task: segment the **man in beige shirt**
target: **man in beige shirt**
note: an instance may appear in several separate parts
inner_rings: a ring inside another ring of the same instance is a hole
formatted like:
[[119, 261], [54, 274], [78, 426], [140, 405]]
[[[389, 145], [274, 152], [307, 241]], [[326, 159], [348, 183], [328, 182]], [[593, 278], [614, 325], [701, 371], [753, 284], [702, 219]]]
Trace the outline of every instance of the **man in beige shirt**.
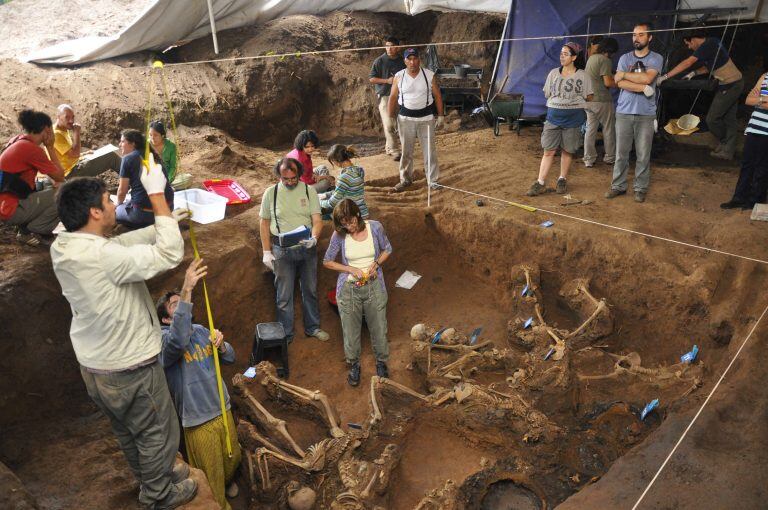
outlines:
[[179, 424], [158, 357], [161, 348], [161, 330], [151, 297], [144, 281], [179, 264], [184, 256], [184, 246], [177, 222], [171, 214], [163, 194], [166, 179], [159, 165], [153, 163], [151, 170], [142, 172], [141, 181], [149, 196], [155, 216], [155, 225], [112, 238], [108, 237], [115, 225], [115, 208], [102, 180], [90, 177], [74, 179], [61, 186], [56, 200], [59, 216], [67, 231], [59, 235], [50, 250], [55, 274], [72, 309], [70, 336], [88, 394], [109, 419], [130, 467], [140, 484], [139, 501], [157, 510], [174, 508], [192, 499], [197, 491], [196, 483], [188, 477], [188, 467], [173, 470], [179, 442]]

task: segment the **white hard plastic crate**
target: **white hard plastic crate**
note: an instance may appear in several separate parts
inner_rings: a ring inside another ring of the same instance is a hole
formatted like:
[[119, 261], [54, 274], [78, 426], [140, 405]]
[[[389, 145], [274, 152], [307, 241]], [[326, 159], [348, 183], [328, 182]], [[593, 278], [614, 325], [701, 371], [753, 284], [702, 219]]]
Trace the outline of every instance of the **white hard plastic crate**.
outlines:
[[192, 220], [201, 224], [206, 224], [222, 220], [225, 216], [226, 206], [229, 199], [201, 189], [188, 189], [174, 192], [174, 209], [187, 208], [192, 212]]

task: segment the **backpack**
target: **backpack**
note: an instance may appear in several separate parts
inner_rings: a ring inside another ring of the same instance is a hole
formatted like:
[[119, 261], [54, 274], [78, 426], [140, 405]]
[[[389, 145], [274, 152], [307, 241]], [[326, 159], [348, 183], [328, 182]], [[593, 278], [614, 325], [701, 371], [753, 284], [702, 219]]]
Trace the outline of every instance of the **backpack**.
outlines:
[[[35, 189], [30, 187], [21, 177], [19, 173], [14, 173], [6, 172], [0, 169], [0, 193], [10, 193], [21, 199], [26, 199]], [[20, 139], [16, 138], [5, 146], [0, 152], [1, 155], [6, 149]]]

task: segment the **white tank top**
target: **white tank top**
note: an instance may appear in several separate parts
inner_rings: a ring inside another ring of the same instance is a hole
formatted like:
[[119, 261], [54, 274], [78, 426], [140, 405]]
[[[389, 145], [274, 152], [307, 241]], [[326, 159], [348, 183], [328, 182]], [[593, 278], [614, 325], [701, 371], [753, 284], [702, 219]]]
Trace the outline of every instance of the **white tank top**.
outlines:
[[[349, 266], [363, 270], [368, 269], [375, 259], [375, 249], [370, 226], [366, 220], [366, 231], [367, 237], [362, 241], [357, 241], [353, 239], [351, 235], [347, 234], [344, 239], [345, 245], [345, 255]], [[353, 276], [349, 275], [348, 280], [356, 280]]]
[[410, 76], [405, 68], [395, 75], [398, 79], [399, 96], [398, 103], [411, 110], [420, 110], [430, 105], [434, 100], [431, 90], [434, 74], [431, 70], [422, 68], [415, 77]]

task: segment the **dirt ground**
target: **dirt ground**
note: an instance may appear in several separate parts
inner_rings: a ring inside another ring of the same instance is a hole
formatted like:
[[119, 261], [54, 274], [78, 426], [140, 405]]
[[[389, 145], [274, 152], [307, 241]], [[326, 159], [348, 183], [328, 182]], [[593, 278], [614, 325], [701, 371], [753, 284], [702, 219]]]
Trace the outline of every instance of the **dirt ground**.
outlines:
[[[403, 416], [405, 432], [389, 433], [400, 440], [401, 458], [387, 492], [376, 501], [385, 508], [413, 508], [425, 494], [452, 478], [470, 508], [545, 508], [631, 508], [765, 308], [766, 265], [500, 203], [445, 188], [432, 195], [429, 209], [423, 176], [407, 192], [393, 196], [387, 191], [397, 180], [397, 164], [384, 155], [372, 93], [365, 82], [372, 55], [346, 54], [324, 59], [310, 58], [166, 68], [180, 127], [181, 171], [192, 173], [195, 186], [210, 177], [236, 178], [252, 195], [252, 204], [228, 207], [226, 221], [197, 227], [201, 252], [210, 264], [209, 282], [216, 322], [239, 353], [235, 365], [224, 369], [226, 381], [247, 368], [255, 324], [274, 319], [271, 275], [262, 267], [257, 210], [263, 190], [272, 183], [271, 164], [289, 149], [293, 133], [306, 126], [315, 127], [326, 150], [332, 140], [350, 141], [363, 150], [358, 162], [366, 169], [366, 197], [373, 216], [384, 224], [395, 251], [386, 266], [391, 379], [426, 393], [429, 385], [415, 360], [409, 333], [414, 324], [453, 328], [465, 334], [482, 325], [482, 338], [510, 352], [512, 367], [478, 374], [479, 382], [499, 384], [526, 358], [508, 324], [528, 317], [514, 266], [537, 264], [546, 320], [559, 329], [573, 329], [580, 321], [557, 292], [573, 278], [588, 278], [592, 293], [607, 300], [616, 326], [590, 350], [570, 355], [572, 382], [563, 389], [549, 384], [522, 394], [567, 432], [528, 446], [516, 432], [517, 422], [494, 428], [480, 413], [473, 417], [448, 408], [428, 414], [388, 396], [384, 406]], [[70, 509], [135, 508], [137, 488], [105, 420], [86, 396], [67, 335], [70, 315], [44, 251], [17, 245], [8, 229], [0, 230], [0, 307], [5, 340], [0, 345], [0, 459], [16, 476], [0, 471], [0, 502], [10, 508]], [[739, 166], [710, 160], [706, 147], [683, 139], [668, 143], [652, 162], [652, 183], [646, 204], [635, 204], [629, 196], [605, 201], [611, 169], [603, 164], [589, 170], [576, 161], [569, 182], [571, 196], [589, 204], [563, 206], [561, 195], [523, 196], [535, 177], [541, 153], [538, 127], [524, 127], [520, 135], [504, 130], [499, 138], [467, 117], [459, 130], [438, 136], [441, 184], [585, 219], [764, 260], [768, 232], [764, 223], [750, 222], [749, 212], [720, 210], [718, 204], [730, 198]], [[767, 329], [761, 322], [738, 361], [640, 508], [761, 508], [765, 499], [764, 405], [760, 396], [767, 381], [762, 348]], [[5, 58], [0, 64], [7, 86], [0, 93], [0, 135], [14, 134], [15, 111], [28, 106], [51, 111], [60, 101], [74, 104], [89, 146], [114, 141], [121, 128], [141, 127], [145, 112], [148, 55], [143, 54], [75, 69], [38, 68]], [[300, 16], [219, 34], [224, 55], [264, 54], [278, 46], [299, 49], [369, 45], [389, 31], [418, 40], [478, 39], [501, 30], [498, 16], [430, 13], [413, 18], [365, 13], [338, 13], [324, 17]], [[298, 335], [291, 347], [291, 383], [328, 394], [339, 413], [342, 427], [366, 421], [369, 412], [367, 385], [347, 386], [339, 320], [331, 305], [321, 302], [322, 325], [332, 336], [327, 344]], [[584, 383], [577, 376], [609, 373], [613, 367], [608, 354], [639, 353], [644, 367], [669, 367], [695, 343], [701, 348], [701, 386], [683, 397], [689, 385], [626, 376]], [[286, 418], [303, 447], [324, 437], [324, 429], [295, 411], [270, 401], [269, 409]], [[480, 46], [445, 52], [446, 61], [492, 64], [493, 47]], [[210, 56], [209, 41], [193, 41], [168, 57], [177, 62]], [[185, 264], [149, 282], [153, 295], [180, 283]], [[261, 508], [266, 496], [244, 490], [232, 508]], [[408, 268], [423, 276], [411, 291], [394, 287], [395, 279]], [[660, 395], [660, 410], [642, 423], [632, 414]], [[375, 373], [368, 341], [363, 342], [363, 381]], [[320, 295], [334, 286], [335, 273], [319, 268]], [[503, 484], [512, 480], [534, 492], [522, 494]], [[332, 227], [326, 223], [319, 249], [324, 253]], [[195, 295], [196, 315], [202, 320], [201, 296]], [[249, 485], [244, 469], [238, 480], [244, 489]], [[167, 118], [156, 95], [157, 116]], [[552, 228], [538, 226], [551, 218]]]

